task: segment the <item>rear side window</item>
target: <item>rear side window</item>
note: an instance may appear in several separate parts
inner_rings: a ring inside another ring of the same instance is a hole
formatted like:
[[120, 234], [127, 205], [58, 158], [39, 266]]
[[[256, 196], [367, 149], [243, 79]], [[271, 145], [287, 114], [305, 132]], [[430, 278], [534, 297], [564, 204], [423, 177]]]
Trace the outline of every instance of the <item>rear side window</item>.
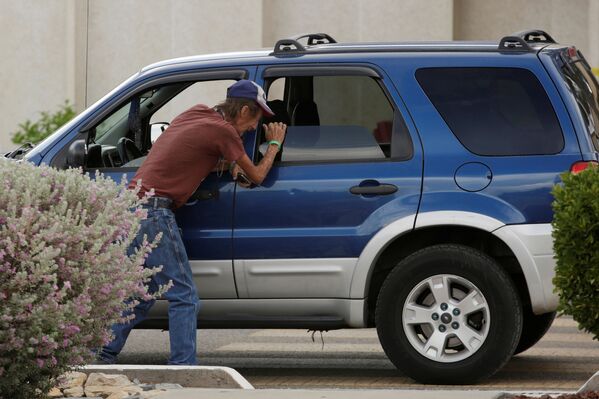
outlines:
[[[278, 77], [268, 83], [268, 101], [275, 114], [276, 120], [288, 124], [286, 139], [280, 154], [280, 162], [340, 162], [364, 160], [409, 159], [412, 153], [412, 145], [407, 128], [399, 115], [395, 111], [385, 92], [377, 80], [368, 76], [338, 76], [334, 75], [316, 76], [288, 76]], [[259, 150], [262, 154], [266, 151], [267, 145], [263, 139]]]
[[589, 135], [595, 151], [599, 152], [599, 109], [598, 105], [599, 95], [599, 88], [596, 80], [587, 64], [580, 60], [562, 66], [561, 72], [569, 90], [574, 96], [580, 112], [583, 117], [588, 135]]
[[559, 153], [563, 149], [564, 139], [557, 117], [546, 93], [538, 80], [532, 72], [519, 68], [427, 68], [416, 71], [416, 77], [423, 90], [459, 141], [470, 151], [476, 154], [486, 156], [539, 155]]

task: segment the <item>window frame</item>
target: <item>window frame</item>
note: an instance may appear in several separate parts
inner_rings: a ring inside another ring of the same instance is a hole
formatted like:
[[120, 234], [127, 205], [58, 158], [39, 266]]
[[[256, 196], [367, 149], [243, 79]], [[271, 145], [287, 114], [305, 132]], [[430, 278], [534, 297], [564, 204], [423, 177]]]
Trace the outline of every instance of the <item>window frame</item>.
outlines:
[[[75, 141], [81, 139], [86, 140], [86, 145], [89, 145], [92, 138], [92, 130], [100, 123], [127, 103], [131, 101], [134, 96], [139, 95], [155, 87], [171, 84], [188, 82], [192, 84], [204, 81], [249, 79], [250, 73], [250, 67], [227, 67], [225, 68], [213, 68], [200, 70], [186, 71], [177, 71], [155, 77], [145, 78], [133, 83], [133, 85], [120, 92], [116, 98], [106, 103], [98, 112], [85, 122], [78, 130], [77, 136], [57, 154], [54, 157], [51, 163], [54, 166], [60, 166], [65, 162], [70, 144]], [[137, 171], [139, 167], [116, 167], [90, 168], [84, 167], [84, 170], [98, 170], [106, 173], [121, 172], [125, 173]]]
[[[393, 99], [390, 92], [384, 82], [385, 78], [381, 70], [371, 65], [365, 64], [333, 64], [321, 63], [316, 65], [312, 64], [290, 64], [269, 66], [264, 69], [262, 76], [265, 91], [267, 96], [271, 85], [277, 78], [298, 77], [333, 76], [363, 76], [373, 79], [378, 86], [388, 102], [393, 112], [391, 139], [391, 156], [379, 159], [369, 158], [357, 158], [326, 160], [284, 161], [275, 160], [273, 166], [282, 167], [293, 166], [362, 163], [377, 163], [410, 161], [414, 156], [414, 143], [408, 126], [403, 115]], [[261, 131], [256, 133], [256, 144], [254, 154], [254, 160], [259, 154]], [[405, 154], [396, 155], [398, 145], [405, 145]], [[287, 81], [284, 89], [287, 91]]]

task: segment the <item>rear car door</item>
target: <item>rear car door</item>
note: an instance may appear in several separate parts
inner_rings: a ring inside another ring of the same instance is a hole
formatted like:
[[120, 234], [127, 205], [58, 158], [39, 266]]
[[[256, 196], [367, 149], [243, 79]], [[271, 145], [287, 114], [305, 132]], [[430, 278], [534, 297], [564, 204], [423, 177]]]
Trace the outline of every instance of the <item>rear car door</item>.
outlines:
[[[401, 107], [401, 100], [382, 72], [368, 65], [303, 65], [258, 67], [258, 83], [266, 88], [270, 106], [276, 114], [273, 120], [288, 123], [286, 140], [269, 175], [260, 187], [248, 188], [236, 187], [233, 243], [235, 275], [241, 298], [349, 298], [350, 285], [357, 259], [370, 238], [386, 224], [404, 217], [415, 218], [421, 191], [422, 157], [417, 137], [406, 121], [406, 112]], [[258, 162], [266, 147], [264, 132], [257, 132], [254, 161]]]

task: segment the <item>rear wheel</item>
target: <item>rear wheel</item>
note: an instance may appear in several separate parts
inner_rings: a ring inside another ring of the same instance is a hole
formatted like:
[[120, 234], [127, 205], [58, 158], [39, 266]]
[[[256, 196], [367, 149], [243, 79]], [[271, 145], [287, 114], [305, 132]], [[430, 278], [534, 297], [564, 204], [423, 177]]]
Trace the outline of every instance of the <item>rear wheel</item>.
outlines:
[[551, 326], [556, 316], [556, 312], [552, 312], [539, 315], [535, 315], [529, 308], [524, 312], [522, 333], [517, 347], [514, 354], [515, 355], [525, 351], [533, 346], [544, 336]]
[[426, 248], [411, 255], [398, 264], [387, 277], [378, 296], [376, 311], [376, 323], [380, 341], [387, 355], [396, 367], [412, 378], [423, 383], [448, 384], [459, 384], [472, 383], [493, 374], [509, 360], [518, 344], [522, 327], [522, 313], [520, 300], [513, 283], [509, 277], [493, 259], [480, 252], [468, 247], [457, 245], [439, 245]]

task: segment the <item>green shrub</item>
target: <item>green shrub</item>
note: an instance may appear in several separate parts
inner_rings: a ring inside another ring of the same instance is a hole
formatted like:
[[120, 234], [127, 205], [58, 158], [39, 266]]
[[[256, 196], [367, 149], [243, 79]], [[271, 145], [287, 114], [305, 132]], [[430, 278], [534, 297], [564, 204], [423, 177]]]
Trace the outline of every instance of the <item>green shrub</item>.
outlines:
[[12, 142], [16, 144], [22, 144], [29, 142], [33, 144], [37, 144], [57, 130], [69, 121], [75, 116], [75, 112], [67, 99], [64, 104], [60, 106], [59, 110], [54, 113], [42, 112], [40, 119], [34, 122], [27, 120], [19, 125], [19, 130], [12, 133]]
[[557, 259], [556, 275], [554, 281], [555, 289], [560, 298], [559, 311], [573, 316], [574, 320], [578, 322], [580, 329], [593, 334], [596, 340], [599, 336], [599, 168], [591, 167], [580, 173], [575, 175], [568, 173], [562, 175], [563, 185], [556, 186], [553, 192], [555, 199], [553, 206], [555, 214], [553, 224], [554, 249]]
[[147, 212], [138, 206], [141, 202], [134, 191], [101, 176], [94, 180], [74, 169], [61, 171], [45, 166], [36, 167], [26, 162], [21, 163], [0, 158], [0, 398], [23, 399], [43, 397], [58, 376], [73, 366], [82, 365], [91, 359], [91, 348], [98, 348], [111, 340], [111, 324], [122, 320], [122, 312], [134, 305], [135, 301], [124, 302], [130, 297], [149, 299], [159, 294], [149, 295], [143, 282], [153, 273], [142, 265], [153, 244], [146, 242], [133, 256], [127, 256], [126, 251]]

